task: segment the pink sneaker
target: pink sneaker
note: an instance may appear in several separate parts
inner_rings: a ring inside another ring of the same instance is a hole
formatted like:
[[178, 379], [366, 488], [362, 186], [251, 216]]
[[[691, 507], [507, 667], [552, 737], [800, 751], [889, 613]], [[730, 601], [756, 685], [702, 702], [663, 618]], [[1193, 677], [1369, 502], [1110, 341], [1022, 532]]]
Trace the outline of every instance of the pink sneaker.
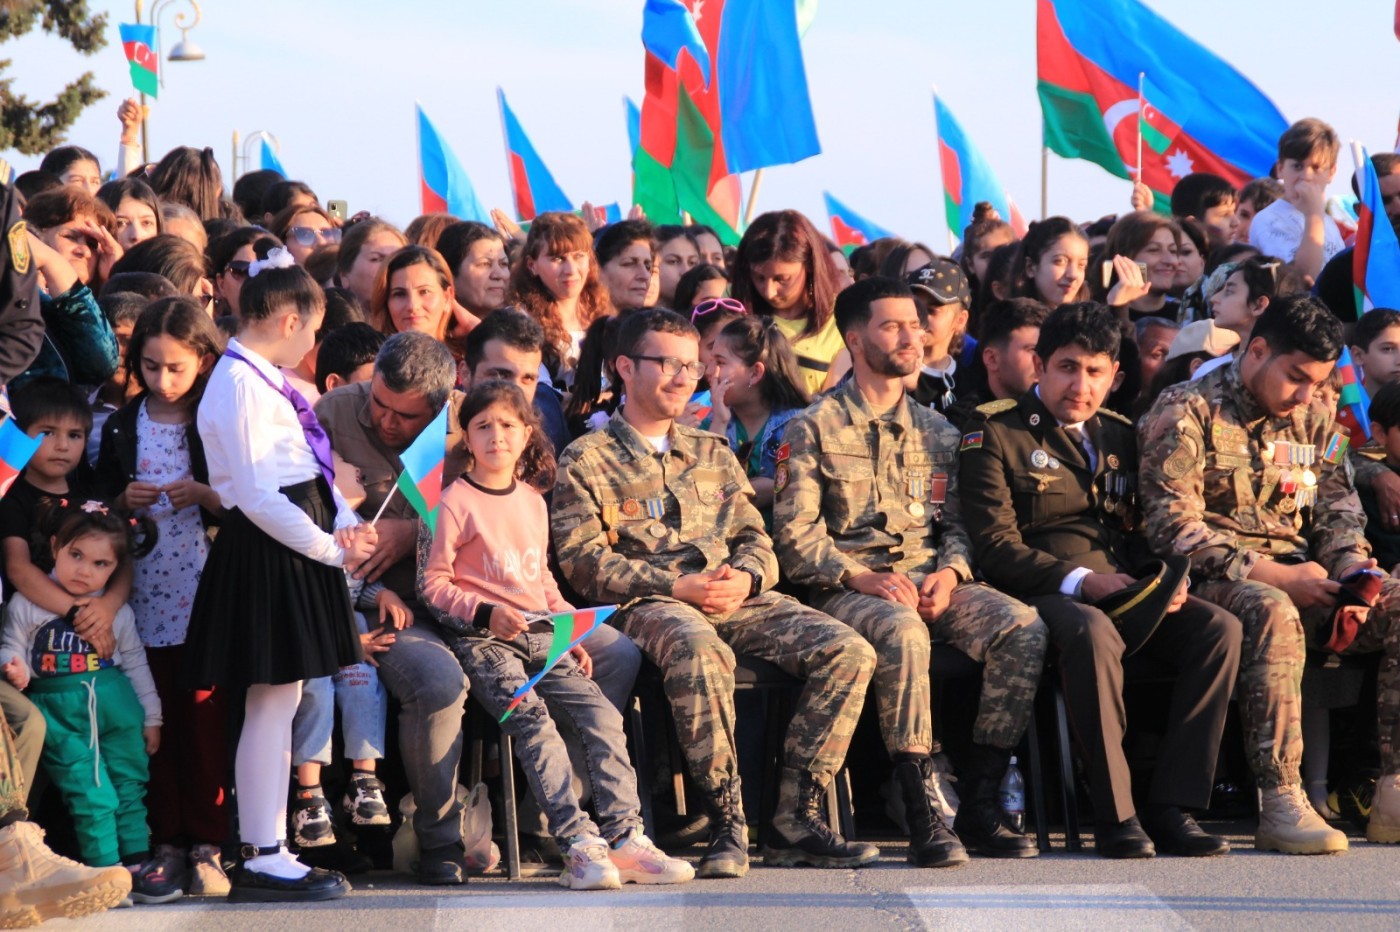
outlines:
[[634, 830], [619, 846], [609, 848], [608, 857], [616, 868], [622, 883], [655, 884], [676, 884], [690, 882], [695, 876], [694, 867], [685, 860], [670, 857], [654, 845], [652, 841], [639, 830]]

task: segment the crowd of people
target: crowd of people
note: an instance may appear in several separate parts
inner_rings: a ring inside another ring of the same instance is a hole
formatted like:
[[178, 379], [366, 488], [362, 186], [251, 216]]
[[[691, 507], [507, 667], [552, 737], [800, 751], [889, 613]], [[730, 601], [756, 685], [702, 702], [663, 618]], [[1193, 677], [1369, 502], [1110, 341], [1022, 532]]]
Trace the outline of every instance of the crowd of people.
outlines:
[[[759, 852], [765, 864], [859, 868], [880, 851], [829, 826], [824, 806], [870, 696], [913, 866], [1040, 854], [997, 792], [1049, 675], [1062, 681], [1102, 857], [1220, 856], [1230, 845], [1194, 820], [1210, 804], [1230, 700], [1236, 699], [1259, 812], [1255, 848], [1308, 855], [1347, 849], [1328, 795], [1328, 711], [1304, 705], [1301, 686], [1310, 655], [1378, 653], [1377, 779], [1366, 838], [1400, 843], [1400, 519], [1400, 310], [1358, 308], [1344, 236], [1323, 208], [1340, 146], [1325, 122], [1302, 119], [1280, 137], [1275, 176], [1236, 187], [1206, 173], [1181, 178], [1163, 215], [1139, 186], [1130, 212], [1089, 222], [1045, 217], [1023, 236], [986, 208], [951, 256], [893, 237], [843, 252], [792, 209], [761, 214], [731, 248], [708, 227], [546, 212], [522, 228], [497, 210], [492, 225], [432, 213], [401, 228], [377, 216], [335, 217], [307, 184], [258, 170], [225, 185], [212, 151], [178, 147], [152, 165], [137, 158], [138, 110], [127, 103], [116, 171], [79, 146], [60, 146], [6, 190], [0, 370], [14, 424], [39, 444], [0, 503], [6, 613], [0, 645], [0, 906], [6, 926], [195, 894], [253, 902], [325, 900], [350, 891], [345, 876], [296, 856], [394, 822], [386, 770], [403, 773], [420, 883], [460, 885], [487, 860], [463, 839], [462, 725], [469, 698], [497, 720], [551, 654], [551, 615], [600, 604], [617, 611], [546, 673], [504, 723], [526, 782], [520, 831], [557, 846], [561, 884], [577, 890], [743, 876], [750, 867], [734, 680], [738, 655], [765, 660], [801, 681], [779, 755], [776, 800]], [[706, 837], [696, 865], [649, 839], [623, 721], [643, 664], [655, 666]], [[1170, 670], [1167, 720], [1148, 786], [1134, 789], [1125, 748], [1124, 658], [1140, 652]], [[958, 650], [983, 668], [970, 741], [957, 756], [942, 752], [929, 669], [935, 646]], [[447, 409], [442, 496], [433, 521], [401, 490], [402, 453]], [[80, 864], [51, 852], [25, 806], [37, 778], [62, 797]], [[1349, 345], [1373, 423], [1346, 421], [1337, 360]], [[1391, 222], [1400, 227], [1400, 155], [1373, 156]], [[343, 793], [322, 788], [334, 754], [344, 756]]]

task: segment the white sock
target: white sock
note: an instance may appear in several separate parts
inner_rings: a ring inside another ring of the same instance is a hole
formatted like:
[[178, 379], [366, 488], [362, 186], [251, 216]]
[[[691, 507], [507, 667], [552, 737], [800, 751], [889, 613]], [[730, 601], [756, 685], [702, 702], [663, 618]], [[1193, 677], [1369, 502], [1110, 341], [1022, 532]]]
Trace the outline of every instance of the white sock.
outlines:
[[[244, 723], [238, 742], [235, 763], [235, 783], [238, 805], [241, 842], [259, 847], [275, 846], [284, 838], [291, 758], [292, 725], [301, 697], [301, 682], [281, 685], [257, 685], [248, 687]], [[285, 852], [256, 857], [247, 862], [247, 866], [255, 871], [296, 880], [309, 869]]]
[[257, 856], [245, 862], [245, 867], [257, 873], [293, 880], [299, 879], [310, 872], [310, 868], [303, 864], [285, 849], [281, 849], [275, 854]]

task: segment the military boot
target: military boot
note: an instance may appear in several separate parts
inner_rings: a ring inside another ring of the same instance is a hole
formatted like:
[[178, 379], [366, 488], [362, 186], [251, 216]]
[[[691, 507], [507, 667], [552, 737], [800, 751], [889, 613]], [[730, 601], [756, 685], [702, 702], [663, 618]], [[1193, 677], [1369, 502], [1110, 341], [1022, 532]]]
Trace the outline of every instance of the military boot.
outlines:
[[43, 830], [33, 823], [20, 821], [0, 829], [0, 928], [23, 928], [58, 917], [77, 918], [103, 911], [117, 905], [131, 891], [132, 875], [126, 868], [119, 865], [102, 868], [90, 868], [56, 854], [45, 845]]
[[826, 792], [825, 784], [831, 779], [829, 774], [817, 775], [803, 769], [783, 768], [776, 809], [762, 856], [767, 866], [796, 866], [805, 865], [823, 868], [839, 868], [859, 867], [877, 860], [880, 852], [875, 845], [847, 841], [829, 828], [823, 816], [822, 807]]
[[902, 760], [895, 764], [895, 773], [900, 787], [909, 826], [910, 842], [908, 861], [912, 864], [923, 867], [947, 867], [965, 864], [969, 859], [966, 850], [955, 834], [948, 828], [939, 810], [933, 803], [928, 785], [932, 767], [931, 761], [926, 755], [918, 758]]
[[1346, 851], [1350, 845], [1344, 833], [1329, 826], [1314, 810], [1301, 786], [1295, 785], [1261, 789], [1259, 821], [1255, 839], [1255, 850], [1272, 851], [1294, 854], [1322, 854]]
[[749, 866], [747, 850], [748, 844], [747, 828], [742, 808], [739, 777], [735, 775], [723, 781], [713, 790], [706, 794], [705, 805], [710, 817], [710, 840], [706, 851], [695, 874], [702, 879], [739, 878], [746, 874]]
[[1373, 843], [1384, 844], [1400, 843], [1400, 774], [1393, 773], [1382, 776], [1377, 783], [1367, 829], [1367, 840]]
[[953, 824], [954, 831], [970, 852], [996, 858], [1027, 858], [1039, 856], [1035, 843], [1011, 822], [1000, 805], [999, 786], [1010, 760], [1010, 751], [974, 743], [961, 779], [964, 787], [964, 796]]

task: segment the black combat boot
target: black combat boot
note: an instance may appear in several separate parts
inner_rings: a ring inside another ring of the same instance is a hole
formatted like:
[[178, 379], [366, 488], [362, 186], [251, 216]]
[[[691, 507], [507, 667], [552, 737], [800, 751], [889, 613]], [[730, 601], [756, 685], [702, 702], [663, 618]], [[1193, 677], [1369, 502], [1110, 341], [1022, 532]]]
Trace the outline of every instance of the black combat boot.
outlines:
[[743, 877], [747, 873], [749, 865], [747, 852], [748, 842], [747, 828], [742, 808], [739, 777], [736, 775], [720, 783], [718, 787], [706, 794], [705, 805], [710, 817], [710, 842], [697, 870], [697, 876], [706, 879]]
[[805, 769], [783, 768], [777, 805], [762, 855], [767, 866], [810, 866], [824, 868], [842, 868], [859, 867], [877, 860], [881, 852], [872, 844], [849, 842], [831, 830], [823, 817], [822, 806], [826, 791], [824, 783], [831, 779], [829, 774], [823, 779]]
[[964, 794], [954, 822], [954, 830], [970, 852], [984, 856], [998, 858], [1028, 858], [1038, 856], [1039, 852], [1033, 841], [1012, 823], [1000, 806], [999, 787], [1009, 763], [1011, 751], [974, 743], [961, 777]]
[[932, 770], [932, 760], [927, 756], [897, 755], [906, 758], [896, 762], [894, 770], [901, 792], [909, 827], [910, 839], [909, 862], [919, 867], [949, 867], [965, 864], [969, 859], [964, 846], [946, 824], [939, 809], [931, 801], [928, 783]]

